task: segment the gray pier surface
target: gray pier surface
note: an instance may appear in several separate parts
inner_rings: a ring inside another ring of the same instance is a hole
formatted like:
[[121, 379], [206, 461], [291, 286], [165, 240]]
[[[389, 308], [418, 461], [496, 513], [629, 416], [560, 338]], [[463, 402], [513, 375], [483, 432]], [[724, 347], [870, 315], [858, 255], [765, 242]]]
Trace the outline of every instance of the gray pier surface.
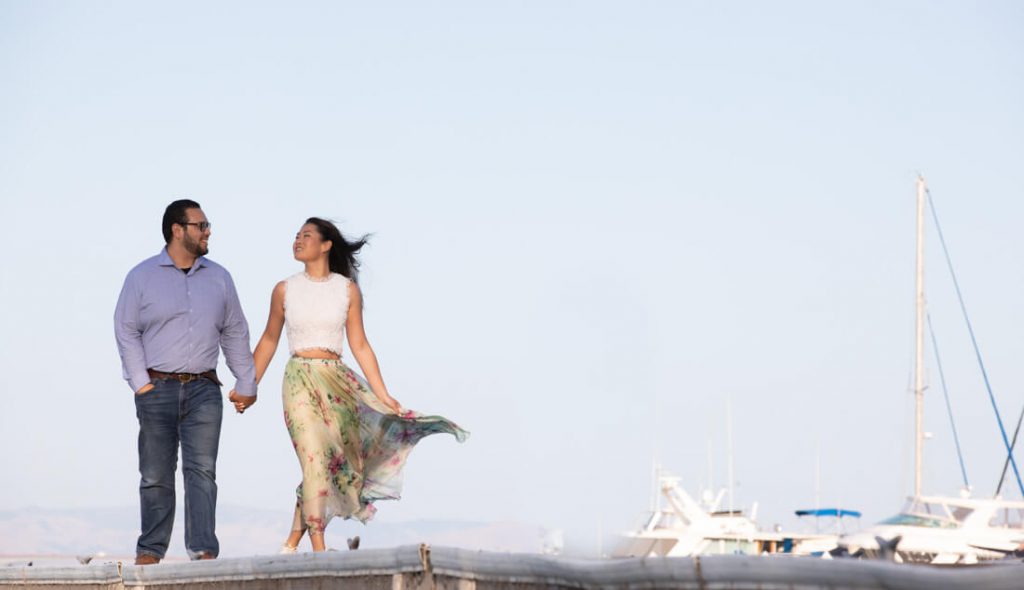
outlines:
[[1019, 590], [1024, 588], [1024, 562], [1010, 561], [972, 566], [950, 567], [915, 566], [862, 560], [828, 560], [789, 557], [711, 556], [684, 558], [574, 559], [533, 554], [494, 553], [421, 545], [383, 549], [240, 558], [140, 566], [118, 563], [97, 564], [74, 567], [0, 567], [0, 587], [64, 588], [118, 590], [129, 588], [180, 589], [184, 588], [261, 590], [282, 588], [292, 590], [340, 588], [352, 589], [421, 590], [446, 589], [460, 590], [556, 588], [638, 588], [799, 590], [824, 589], [922, 589]]

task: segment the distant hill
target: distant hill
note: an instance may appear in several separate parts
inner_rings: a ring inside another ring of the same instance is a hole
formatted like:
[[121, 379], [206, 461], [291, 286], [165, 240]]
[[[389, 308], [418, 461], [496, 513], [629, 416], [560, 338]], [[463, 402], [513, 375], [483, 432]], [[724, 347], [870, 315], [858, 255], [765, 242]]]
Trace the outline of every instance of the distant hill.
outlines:
[[[133, 556], [139, 527], [138, 509], [134, 507], [66, 510], [28, 508], [14, 511], [0, 511], [0, 555], [89, 555], [101, 552], [115, 556]], [[493, 551], [540, 552], [548, 545], [560, 545], [560, 533], [532, 525], [510, 522], [471, 522], [421, 520], [405, 522], [371, 522], [367, 527], [353, 521], [334, 521], [326, 534], [329, 546], [344, 550], [346, 536], [360, 534], [362, 547], [386, 547], [424, 542], [434, 545]], [[217, 531], [223, 558], [277, 553], [290, 525], [290, 515], [278, 511], [256, 510], [234, 506], [223, 506], [218, 509]], [[168, 558], [185, 558], [183, 539], [183, 509], [179, 505]], [[308, 540], [304, 540], [299, 550], [308, 550]]]

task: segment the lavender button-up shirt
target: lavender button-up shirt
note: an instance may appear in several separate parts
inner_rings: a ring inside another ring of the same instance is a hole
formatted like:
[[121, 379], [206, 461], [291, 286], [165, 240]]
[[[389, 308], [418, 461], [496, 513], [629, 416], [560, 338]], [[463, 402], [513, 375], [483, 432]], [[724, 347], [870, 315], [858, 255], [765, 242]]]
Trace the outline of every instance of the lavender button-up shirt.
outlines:
[[159, 254], [140, 263], [128, 273], [118, 300], [114, 316], [114, 329], [125, 378], [134, 392], [151, 382], [147, 368], [170, 373], [202, 373], [216, 368], [219, 360], [219, 349], [223, 347], [228, 367], [237, 379], [235, 389], [239, 395], [256, 396], [254, 360], [250, 350], [248, 327], [230, 274], [221, 266], [200, 256], [187, 274], [178, 269], [165, 249]]

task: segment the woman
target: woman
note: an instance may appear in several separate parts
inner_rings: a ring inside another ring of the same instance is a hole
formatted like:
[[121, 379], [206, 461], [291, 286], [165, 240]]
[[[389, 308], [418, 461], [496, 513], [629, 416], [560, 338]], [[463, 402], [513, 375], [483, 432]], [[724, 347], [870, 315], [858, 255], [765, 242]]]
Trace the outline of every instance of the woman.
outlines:
[[[361, 293], [355, 279], [359, 263], [355, 257], [367, 239], [348, 242], [332, 222], [315, 217], [308, 219], [297, 234], [293, 246], [294, 258], [304, 264], [304, 271], [279, 282], [273, 290], [268, 324], [254, 352], [257, 383], [261, 380], [277, 348], [283, 326], [287, 330], [291, 357], [286, 366], [283, 389], [284, 416], [304, 477], [297, 490], [297, 500], [291, 532], [282, 548], [282, 553], [294, 553], [303, 534], [308, 532], [314, 552], [325, 550], [324, 531], [331, 517], [355, 518], [365, 523], [374, 515], [373, 501], [399, 498], [401, 487], [401, 469], [412, 447], [425, 435], [446, 431], [462, 442], [468, 434], [455, 424], [439, 416], [425, 416], [406, 410], [390, 395], [382, 379], [375, 354], [366, 337], [363, 326]], [[350, 349], [367, 380], [363, 380], [340, 360], [343, 337], [346, 333]], [[236, 410], [243, 413], [246, 404], [235, 401]]]

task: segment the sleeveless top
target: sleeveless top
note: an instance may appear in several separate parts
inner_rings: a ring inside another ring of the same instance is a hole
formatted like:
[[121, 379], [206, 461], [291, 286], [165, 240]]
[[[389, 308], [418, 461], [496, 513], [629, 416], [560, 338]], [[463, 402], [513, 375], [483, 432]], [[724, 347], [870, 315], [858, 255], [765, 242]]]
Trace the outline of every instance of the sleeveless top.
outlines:
[[291, 355], [307, 350], [318, 349], [329, 351], [341, 356], [349, 301], [348, 287], [350, 280], [339, 273], [332, 273], [323, 280], [310, 279], [303, 271], [285, 279], [285, 295], [284, 299], [285, 325]]

